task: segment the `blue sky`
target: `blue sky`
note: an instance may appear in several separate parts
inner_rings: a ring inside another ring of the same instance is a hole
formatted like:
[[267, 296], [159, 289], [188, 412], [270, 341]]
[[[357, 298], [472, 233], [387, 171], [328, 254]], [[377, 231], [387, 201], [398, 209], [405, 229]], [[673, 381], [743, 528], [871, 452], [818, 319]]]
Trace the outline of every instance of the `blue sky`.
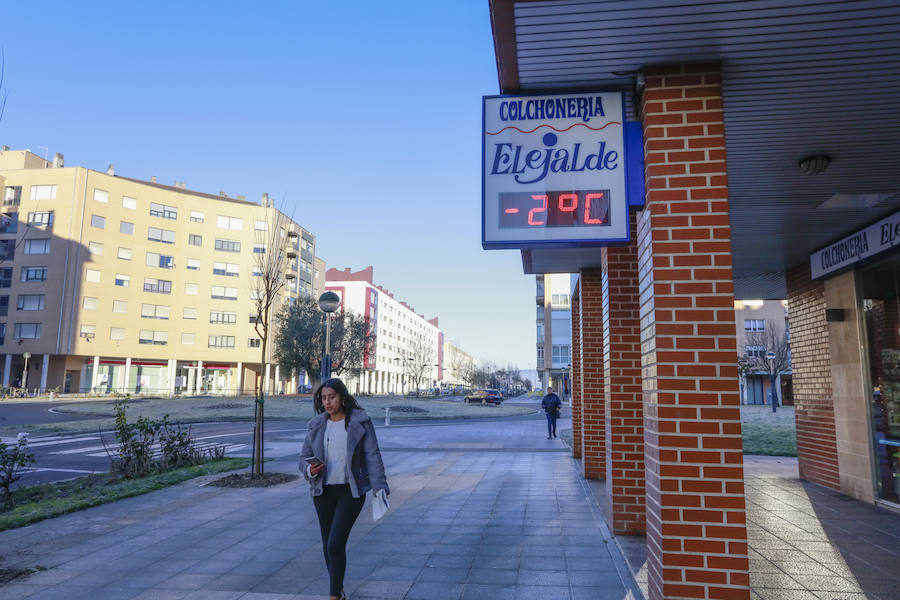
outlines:
[[370, 2], [86, 2], [4, 3], [0, 10], [9, 97], [0, 130], [0, 143], [40, 154], [62, 152], [68, 165], [104, 170], [112, 162], [118, 174], [168, 183], [184, 180], [191, 189], [258, 200], [263, 191], [285, 204], [287, 212], [318, 237], [318, 253], [332, 267], [357, 269], [373, 264], [376, 281], [428, 317], [437, 316], [446, 335], [480, 359], [534, 369], [535, 351], [534, 277], [523, 275], [518, 251], [483, 251], [480, 246], [481, 96], [499, 92], [488, 10], [485, 0], [441, 3], [414, 1]]

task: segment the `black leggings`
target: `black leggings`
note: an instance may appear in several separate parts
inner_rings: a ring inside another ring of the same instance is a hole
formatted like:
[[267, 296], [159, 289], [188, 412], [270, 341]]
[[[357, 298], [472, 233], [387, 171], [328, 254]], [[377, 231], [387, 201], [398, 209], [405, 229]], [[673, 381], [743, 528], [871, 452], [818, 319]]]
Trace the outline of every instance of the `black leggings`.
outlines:
[[365, 494], [358, 499], [352, 496], [349, 484], [323, 486], [323, 494], [313, 498], [320, 525], [324, 555], [330, 578], [330, 595], [339, 596], [342, 589], [346, 567], [346, 545], [351, 529], [359, 515], [365, 502]]

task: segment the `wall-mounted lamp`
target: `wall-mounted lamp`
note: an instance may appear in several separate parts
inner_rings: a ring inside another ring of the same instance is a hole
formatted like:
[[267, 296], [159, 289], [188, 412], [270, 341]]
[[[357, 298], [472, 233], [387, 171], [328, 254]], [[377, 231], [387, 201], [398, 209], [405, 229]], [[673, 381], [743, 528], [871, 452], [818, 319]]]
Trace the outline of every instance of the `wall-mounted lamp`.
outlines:
[[820, 174], [827, 168], [831, 161], [831, 157], [827, 155], [815, 155], [803, 158], [798, 161], [798, 167], [805, 173], [811, 175]]
[[841, 322], [845, 321], [845, 309], [825, 309], [825, 318], [826, 322]]

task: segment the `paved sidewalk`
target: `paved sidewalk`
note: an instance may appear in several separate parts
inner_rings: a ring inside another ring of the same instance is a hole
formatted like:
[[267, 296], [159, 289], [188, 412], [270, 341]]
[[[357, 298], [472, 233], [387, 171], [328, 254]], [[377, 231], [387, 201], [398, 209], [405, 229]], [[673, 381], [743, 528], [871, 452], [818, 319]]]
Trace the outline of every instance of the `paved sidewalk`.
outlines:
[[[639, 592], [566, 448], [557, 440], [545, 440], [544, 419], [521, 421], [399, 427], [378, 430], [392, 489], [392, 512], [376, 524], [367, 505], [350, 538], [347, 589], [354, 600], [367, 598], [423, 600], [462, 599], [616, 600], [640, 598]], [[235, 490], [202, 486], [205, 480], [194, 480], [172, 488], [72, 514], [0, 534], [4, 566], [49, 568], [0, 589], [3, 600], [80, 599], [241, 600], [327, 598], [327, 579], [314, 510], [304, 481], [263, 489]], [[269, 471], [295, 472], [300, 435], [271, 436], [271, 455], [283, 457], [267, 466]]]

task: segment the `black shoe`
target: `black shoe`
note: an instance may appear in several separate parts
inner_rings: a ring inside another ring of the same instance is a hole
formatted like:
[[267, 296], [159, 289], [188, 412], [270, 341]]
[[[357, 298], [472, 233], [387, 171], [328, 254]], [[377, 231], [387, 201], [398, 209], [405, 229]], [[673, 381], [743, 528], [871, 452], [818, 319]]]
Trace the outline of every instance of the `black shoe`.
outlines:
[[547, 439], [550, 440], [548, 439], [552, 439], [552, 437], [548, 435]]
[[340, 600], [348, 600], [348, 598], [344, 590], [341, 590], [340, 597], [339, 595]]

